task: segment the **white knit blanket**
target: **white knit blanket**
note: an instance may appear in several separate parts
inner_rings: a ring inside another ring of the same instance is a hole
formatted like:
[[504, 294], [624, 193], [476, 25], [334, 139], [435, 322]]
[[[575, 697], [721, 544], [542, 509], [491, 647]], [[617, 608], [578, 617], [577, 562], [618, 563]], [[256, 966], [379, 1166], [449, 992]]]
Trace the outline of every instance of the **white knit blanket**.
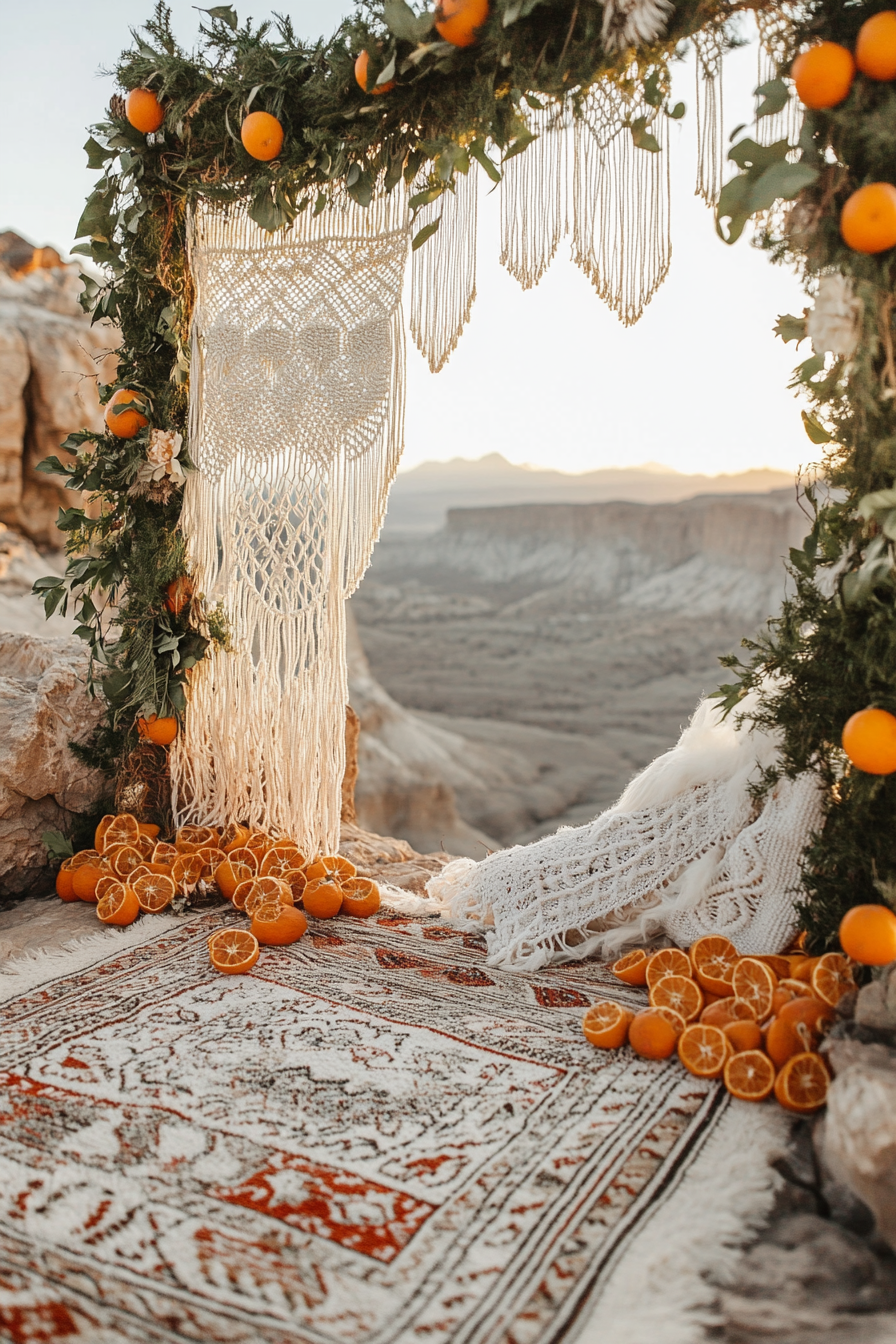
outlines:
[[464, 858], [447, 865], [426, 889], [450, 919], [470, 928], [485, 928], [490, 965], [533, 970], [548, 963], [617, 954], [622, 947], [664, 935], [682, 947], [707, 934], [725, 934], [742, 953], [771, 953], [783, 950], [795, 932], [801, 853], [821, 820], [822, 802], [817, 777], [809, 773], [781, 782], [757, 805], [748, 787], [777, 755], [774, 739], [742, 722], [752, 707], [748, 697], [737, 714], [723, 720], [717, 700], [703, 700], [675, 747], [654, 761], [631, 782], [615, 805], [584, 826], [563, 828], [536, 843], [495, 852], [479, 864]]

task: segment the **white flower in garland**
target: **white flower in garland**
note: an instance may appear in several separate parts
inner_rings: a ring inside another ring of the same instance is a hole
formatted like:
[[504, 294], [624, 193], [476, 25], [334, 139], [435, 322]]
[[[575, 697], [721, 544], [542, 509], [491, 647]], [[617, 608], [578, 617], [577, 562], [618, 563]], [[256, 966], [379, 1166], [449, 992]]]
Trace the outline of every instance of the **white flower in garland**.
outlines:
[[671, 0], [604, 0], [602, 31], [602, 41], [606, 52], [619, 51], [642, 44], [656, 41], [664, 35], [668, 18], [675, 8]]
[[829, 352], [838, 357], [849, 359], [855, 354], [859, 341], [862, 304], [855, 294], [852, 281], [841, 274], [829, 274], [821, 278], [814, 308], [807, 312], [806, 331], [816, 355], [821, 356]]
[[140, 466], [137, 478], [139, 482], [160, 482], [166, 475], [171, 477], [173, 483], [183, 484], [186, 476], [178, 459], [183, 440], [181, 435], [174, 431], [165, 431], [156, 429], [151, 432], [149, 447], [147, 451], [147, 461]]

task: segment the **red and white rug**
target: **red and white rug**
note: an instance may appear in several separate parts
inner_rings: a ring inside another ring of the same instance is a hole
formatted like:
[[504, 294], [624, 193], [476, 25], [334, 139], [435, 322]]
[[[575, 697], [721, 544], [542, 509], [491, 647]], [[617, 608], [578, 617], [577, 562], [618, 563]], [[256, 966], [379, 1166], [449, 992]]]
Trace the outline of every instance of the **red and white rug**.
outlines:
[[397, 916], [317, 925], [292, 948], [265, 949], [251, 976], [221, 977], [208, 964], [206, 936], [228, 918], [217, 913], [193, 916], [140, 946], [95, 950], [92, 961], [5, 1001], [0, 1014], [0, 1337], [24, 1344], [53, 1340], [102, 1344], [185, 1340], [232, 1344], [542, 1344], [593, 1337], [589, 1324], [622, 1257], [669, 1200], [719, 1126], [727, 1104], [718, 1088], [685, 1075], [675, 1060], [659, 1064], [593, 1049], [581, 1035], [582, 1008], [600, 996], [641, 1001], [592, 963], [523, 975], [486, 968], [482, 943], [436, 921]]

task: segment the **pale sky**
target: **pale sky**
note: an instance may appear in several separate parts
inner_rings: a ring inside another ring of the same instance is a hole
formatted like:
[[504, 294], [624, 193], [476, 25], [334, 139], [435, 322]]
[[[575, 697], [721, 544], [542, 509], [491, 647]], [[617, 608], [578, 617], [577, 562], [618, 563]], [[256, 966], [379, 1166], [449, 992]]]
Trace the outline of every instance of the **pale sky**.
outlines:
[[[745, 237], [731, 249], [716, 237], [711, 212], [692, 194], [696, 167], [693, 66], [677, 66], [675, 94], [688, 105], [684, 123], [672, 130], [672, 262], [670, 276], [636, 327], [625, 330], [570, 260], [567, 240], [538, 288], [526, 292], [499, 266], [498, 194], [483, 195], [480, 206], [478, 293], [469, 325], [445, 370], [433, 376], [409, 341], [405, 470], [425, 460], [501, 452], [512, 462], [578, 471], [656, 461], [686, 472], [727, 473], [765, 466], [792, 471], [815, 456], [786, 383], [798, 357], [771, 334], [778, 313], [800, 312], [806, 302], [794, 277], [751, 247]], [[6, 1], [0, 21], [0, 82], [7, 111], [0, 140], [0, 228], [13, 228], [37, 243], [67, 249], [91, 182], [82, 149], [88, 124], [102, 117], [113, 83], [97, 74], [128, 44], [128, 26], [138, 26], [152, 9], [151, 0], [32, 0], [26, 5]], [[757, 54], [752, 44], [726, 61], [725, 119], [728, 130], [751, 118]], [[298, 30], [309, 37], [331, 32], [350, 5], [331, 0], [284, 3], [272, 7], [292, 16]], [[184, 0], [172, 0], [176, 32], [188, 46], [197, 32], [197, 12]], [[237, 1], [240, 18], [250, 11]], [[253, 9], [256, 19], [271, 11]]]

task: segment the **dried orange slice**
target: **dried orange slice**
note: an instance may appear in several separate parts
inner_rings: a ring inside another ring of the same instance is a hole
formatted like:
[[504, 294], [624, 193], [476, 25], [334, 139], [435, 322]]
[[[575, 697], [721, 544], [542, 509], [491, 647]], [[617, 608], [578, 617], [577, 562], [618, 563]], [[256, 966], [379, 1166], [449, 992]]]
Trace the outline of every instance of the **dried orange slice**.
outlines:
[[97, 904], [97, 916], [103, 923], [121, 926], [133, 923], [141, 911], [136, 894], [132, 888], [120, 882], [116, 882], [114, 887], [109, 887]]
[[225, 974], [239, 974], [247, 972], [256, 964], [259, 956], [259, 943], [254, 934], [243, 929], [224, 929], [212, 934], [208, 940], [210, 962], [215, 969]]
[[305, 859], [301, 852], [294, 845], [277, 844], [265, 852], [260, 863], [259, 874], [263, 876], [284, 877], [286, 872], [304, 867]]
[[684, 1067], [691, 1073], [700, 1078], [716, 1078], [721, 1074], [729, 1055], [729, 1046], [725, 1033], [718, 1027], [698, 1023], [694, 1023], [685, 1028], [678, 1040], [678, 1056]]
[[308, 882], [302, 893], [302, 902], [307, 913], [319, 919], [333, 918], [339, 913], [343, 902], [343, 892], [341, 886], [324, 878], [320, 878]]
[[204, 827], [192, 825], [180, 827], [176, 833], [175, 846], [180, 853], [191, 853], [205, 846], [216, 845], [218, 838], [217, 831], [210, 827]]
[[810, 1113], [819, 1109], [825, 1102], [830, 1084], [830, 1077], [821, 1055], [811, 1051], [795, 1055], [788, 1059], [781, 1069], [776, 1080], [774, 1089], [776, 1098], [785, 1109], [800, 1114]]
[[316, 859], [306, 866], [306, 875], [309, 883], [319, 879], [323, 879], [340, 884], [345, 880], [356, 876], [357, 871], [354, 865], [346, 859], [338, 856], [323, 856]]
[[705, 1024], [717, 1026], [723, 1028], [731, 1022], [742, 1021], [756, 1022], [755, 1012], [751, 1004], [741, 999], [729, 997], [708, 1005], [701, 1014], [700, 1021]]
[[254, 877], [254, 871], [247, 865], [226, 858], [215, 871], [214, 879], [222, 895], [228, 900], [232, 900], [235, 891], [238, 886]]
[[687, 955], [678, 948], [666, 948], [658, 951], [651, 956], [646, 970], [646, 983], [650, 989], [663, 976], [669, 974], [692, 977], [692, 969], [690, 961]]
[[245, 846], [226, 851], [226, 858], [232, 863], [237, 863], [249, 868], [253, 875], [258, 873], [259, 857], [257, 853]]
[[650, 1002], [652, 1006], [673, 1009], [687, 1022], [695, 1020], [699, 1015], [703, 1007], [703, 996], [699, 985], [690, 977], [672, 974], [664, 976], [654, 984], [650, 991]]
[[138, 836], [137, 840], [134, 845], [134, 848], [138, 849], [144, 861], [150, 861], [155, 848], [156, 841], [151, 837], [141, 832]]
[[612, 974], [625, 983], [638, 986], [646, 984], [646, 975], [649, 958], [648, 954], [644, 949], [638, 948], [627, 953], [611, 965], [610, 969]]
[[150, 866], [145, 863], [141, 863], [131, 870], [131, 871], [126, 877], [127, 883], [132, 886], [138, 878], [151, 872]]
[[604, 1000], [593, 1005], [585, 1012], [582, 1023], [583, 1033], [590, 1043], [602, 1049], [613, 1049], [621, 1047], [627, 1039], [629, 1025], [634, 1015], [618, 1004]]
[[88, 849], [77, 852], [69, 859], [66, 862], [72, 870], [89, 863], [95, 863], [104, 857], [98, 849]]
[[839, 953], [831, 952], [820, 957], [812, 970], [811, 985], [814, 994], [825, 1003], [835, 1007], [843, 996], [856, 987], [851, 967], [846, 958]]
[[251, 917], [257, 908], [264, 904], [272, 903], [285, 906], [294, 904], [291, 890], [287, 884], [280, 879], [271, 877], [259, 877], [252, 880], [251, 888], [246, 894], [242, 909]]
[[127, 878], [131, 872], [144, 862], [144, 857], [136, 846], [125, 845], [118, 848], [110, 856], [110, 862], [113, 873], [121, 878]]
[[133, 846], [138, 841], [140, 834], [139, 824], [133, 815], [125, 813], [109, 817], [104, 817], [97, 828], [95, 842], [98, 849], [102, 849], [104, 853], [119, 845]]
[[201, 857], [194, 853], [182, 853], [172, 865], [171, 875], [179, 891], [186, 894], [192, 891], [199, 882], [205, 865]]
[[307, 879], [304, 870], [299, 869], [289, 871], [283, 875], [282, 880], [285, 881], [292, 891], [294, 903], [300, 902], [307, 883]]
[[105, 875], [96, 883], [95, 895], [98, 902], [110, 891], [122, 884], [120, 879], [111, 875]]
[[762, 1048], [762, 1032], [757, 1022], [751, 1019], [728, 1022], [721, 1027], [731, 1045], [732, 1050], [736, 1053], [748, 1050], [757, 1050]]
[[790, 978], [810, 984], [813, 970], [819, 958], [802, 955], [790, 958]]
[[293, 943], [303, 936], [308, 927], [305, 915], [293, 906], [273, 902], [266, 902], [257, 907], [252, 916], [252, 932], [261, 945], [278, 946], [285, 946]]
[[784, 978], [789, 978], [790, 972], [790, 958], [786, 956], [766, 954], [759, 955], [757, 954], [754, 959], [761, 961], [769, 967], [779, 982]]
[[244, 846], [250, 835], [250, 828], [236, 823], [231, 823], [223, 829], [220, 839], [220, 847], [226, 854], [236, 848]]
[[650, 1008], [635, 1015], [629, 1024], [628, 1037], [629, 1043], [634, 1051], [643, 1057], [651, 1059], [665, 1059], [673, 1054], [679, 1037], [684, 1028], [684, 1022], [680, 1019], [682, 1028], [678, 1028], [674, 1020], [675, 1014], [669, 1015], [661, 1009]]
[[732, 983], [736, 997], [746, 1000], [753, 1008], [757, 1021], [762, 1022], [769, 1016], [772, 1010], [774, 990], [777, 986], [777, 980], [770, 968], [762, 962], [754, 958], [746, 957], [740, 959], [734, 971]]
[[343, 899], [340, 913], [355, 918], [367, 918], [377, 913], [380, 908], [380, 891], [376, 883], [369, 879], [356, 877], [349, 879], [342, 884]]
[[720, 997], [733, 996], [732, 977], [739, 955], [735, 946], [729, 939], [718, 935], [711, 935], [700, 939], [691, 946], [689, 954], [694, 976], [702, 988]]
[[814, 995], [810, 983], [792, 978], [786, 978], [779, 981], [778, 989], [787, 989], [793, 997], [804, 996], [809, 997]]
[[164, 864], [171, 866], [179, 856], [179, 852], [175, 846], [164, 842], [157, 842], [154, 848], [152, 856], [152, 862]]
[[216, 870], [226, 858], [224, 851], [215, 846], [204, 846], [195, 852], [197, 857], [203, 860], [202, 879], [208, 882], [212, 881]]
[[769, 1057], [759, 1050], [750, 1050], [733, 1054], [728, 1060], [724, 1067], [723, 1075], [726, 1088], [735, 1097], [745, 1101], [760, 1102], [770, 1095], [775, 1084], [775, 1068]]
[[148, 913], [156, 913], [166, 908], [173, 901], [177, 889], [173, 877], [157, 874], [149, 874], [136, 880], [132, 884], [141, 910]]

